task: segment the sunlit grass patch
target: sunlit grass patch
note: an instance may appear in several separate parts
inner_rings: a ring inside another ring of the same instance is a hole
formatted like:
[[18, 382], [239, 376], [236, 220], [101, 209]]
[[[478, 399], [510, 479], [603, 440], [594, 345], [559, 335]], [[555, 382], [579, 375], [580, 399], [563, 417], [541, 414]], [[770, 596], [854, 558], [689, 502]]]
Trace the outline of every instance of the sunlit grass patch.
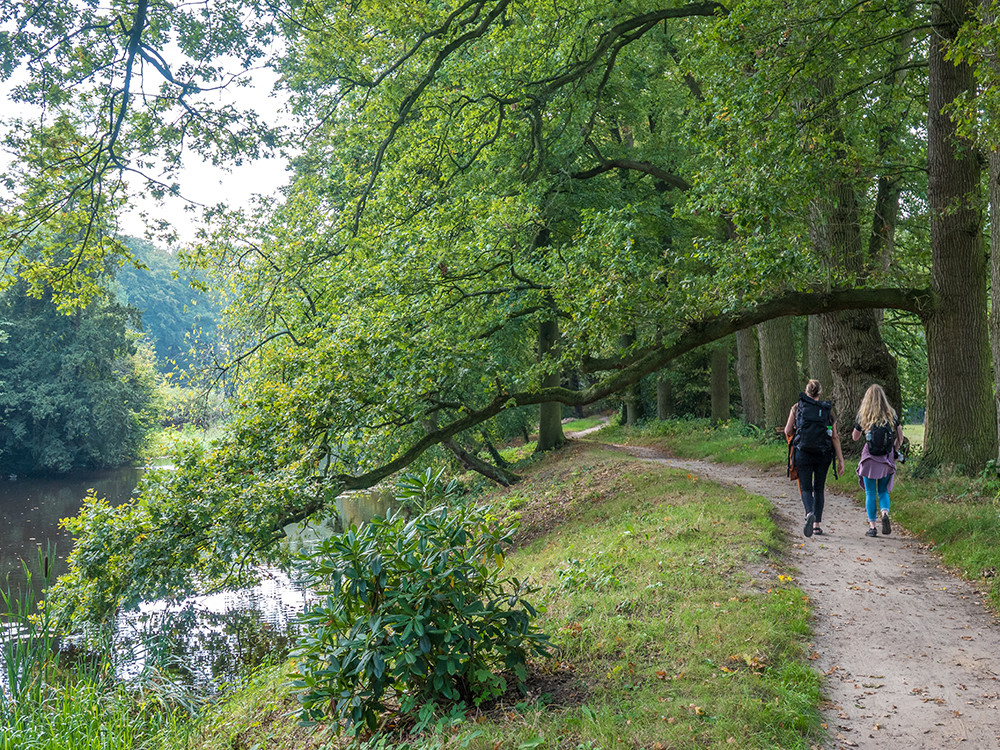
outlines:
[[[603, 451], [579, 451], [576, 456], [552, 459], [530, 477], [543, 512], [559, 511], [561, 520], [510, 560], [519, 575], [527, 575], [542, 587], [546, 623], [579, 685], [580, 704], [550, 711], [532, 705], [497, 722], [489, 718], [476, 727], [484, 736], [471, 742], [474, 747], [490, 747], [499, 740], [515, 746], [538, 742], [555, 748], [577, 740], [599, 747], [808, 747], [819, 739], [819, 676], [807, 666], [808, 601], [774, 555], [784, 544], [771, 516], [771, 504], [736, 489], [722, 488], [688, 474], [654, 466]], [[521, 508], [533, 518], [533, 508]]]
[[786, 443], [776, 435], [766, 433], [759, 428], [736, 421], [714, 424], [709, 419], [670, 419], [650, 421], [633, 427], [613, 425], [602, 430], [596, 439], [605, 442], [656, 446], [680, 458], [709, 459], [724, 463], [745, 464], [764, 468], [775, 465], [777, 456], [781, 461]]
[[592, 416], [579, 419], [575, 419], [564, 423], [562, 426], [564, 433], [578, 432], [596, 427], [604, 423], [607, 419], [599, 415]]

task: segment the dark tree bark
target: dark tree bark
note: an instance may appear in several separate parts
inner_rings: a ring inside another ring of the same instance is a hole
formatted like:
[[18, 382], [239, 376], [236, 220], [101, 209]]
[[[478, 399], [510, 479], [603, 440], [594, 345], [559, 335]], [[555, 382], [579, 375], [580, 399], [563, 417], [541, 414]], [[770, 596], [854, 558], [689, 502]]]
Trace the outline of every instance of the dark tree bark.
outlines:
[[729, 359], [731, 347], [730, 342], [727, 338], [712, 350], [710, 363], [711, 367], [711, 418], [713, 423], [727, 422], [730, 417]]
[[760, 345], [762, 377], [765, 417], [765, 430], [770, 432], [777, 428], [783, 428], [786, 422], [788, 411], [797, 400], [801, 389], [798, 379], [797, 361], [790, 317], [783, 317], [761, 323], [757, 328]]
[[[990, 242], [991, 310], [989, 321], [991, 350], [994, 363], [1000, 362], [1000, 222], [1000, 170], [1000, 152], [993, 150], [988, 153], [989, 175], [989, 195], [991, 231]], [[994, 405], [997, 412], [997, 432], [1000, 437], [1000, 368], [994, 364]]]
[[898, 216], [900, 195], [899, 178], [882, 176], [878, 180], [876, 200], [873, 217], [872, 230], [869, 242], [869, 257], [884, 271], [888, 271], [894, 247], [895, 229]]
[[807, 341], [807, 365], [806, 378], [819, 380], [826, 394], [832, 393], [833, 387], [833, 380], [828, 357], [822, 334], [822, 324], [819, 316], [808, 316], [807, 321], [808, 334]]
[[747, 423], [759, 426], [764, 426], [764, 407], [760, 365], [760, 351], [754, 328], [748, 327], [737, 332], [737, 373], [741, 396], [744, 418]]
[[954, 123], [942, 110], [957, 97], [975, 88], [973, 70], [967, 65], [956, 65], [945, 59], [946, 47], [955, 37], [960, 26], [973, 17], [974, 3], [970, 0], [943, 0], [933, 5], [931, 44], [929, 56], [928, 182], [932, 260], [932, 287], [940, 302], [927, 322], [928, 381], [928, 412], [925, 437], [925, 460], [931, 464], [954, 465], [972, 473], [983, 468], [987, 461], [997, 457], [997, 412], [992, 391], [987, 310], [987, 267], [982, 228], [981, 169], [976, 150], [957, 135]]
[[465, 468], [476, 472], [503, 486], [510, 486], [521, 479], [518, 475], [502, 467], [484, 461], [460, 445], [453, 437], [442, 442], [443, 446], [453, 453]]
[[668, 419], [674, 415], [672, 384], [665, 371], [660, 373], [657, 383], [657, 418], [660, 420]]
[[511, 464], [503, 457], [484, 431], [481, 431], [480, 435], [483, 442], [483, 446], [496, 465], [504, 469], [508, 469]]
[[[645, 416], [641, 396], [640, 381], [635, 383], [623, 392], [623, 416], [622, 423], [633, 427], [640, 420]], [[627, 351], [635, 342], [635, 336], [632, 332], [622, 337], [622, 349]]]
[[[991, 229], [989, 237], [991, 290], [990, 294], [991, 304], [989, 319], [990, 343], [994, 369], [994, 405], [997, 411], [997, 432], [1000, 437], [1000, 369], [997, 365], [1000, 361], [1000, 150], [993, 148], [987, 153], [988, 167], [988, 193], [990, 225]], [[982, 12], [984, 23], [994, 23], [996, 19], [991, 0], [982, 0]], [[1000, 59], [995, 52], [990, 62], [994, 70], [1000, 69]]]
[[[901, 405], [901, 393], [896, 362], [886, 347], [879, 327], [882, 316], [881, 309], [863, 309], [827, 313], [819, 316], [821, 332], [832, 376], [832, 384], [824, 384], [826, 396], [835, 404], [839, 416], [837, 422], [842, 445], [847, 455], [860, 453], [860, 444], [850, 439], [854, 413], [869, 386], [876, 383], [884, 388], [891, 404], [898, 411]], [[864, 275], [868, 270], [869, 255], [864, 251], [856, 195], [853, 188], [844, 182], [835, 182], [829, 187], [825, 197], [816, 208], [811, 233], [815, 248], [838, 273]]]
[[[550, 401], [541, 403], [539, 407], [539, 435], [536, 447], [536, 452], [548, 451], [562, 446], [565, 442], [565, 438], [562, 428], [562, 404]], [[538, 345], [539, 358], [543, 360], [553, 355], [558, 345], [558, 323], [554, 317], [539, 324]], [[561, 384], [561, 375], [557, 369], [541, 379], [541, 388], [558, 388]]]

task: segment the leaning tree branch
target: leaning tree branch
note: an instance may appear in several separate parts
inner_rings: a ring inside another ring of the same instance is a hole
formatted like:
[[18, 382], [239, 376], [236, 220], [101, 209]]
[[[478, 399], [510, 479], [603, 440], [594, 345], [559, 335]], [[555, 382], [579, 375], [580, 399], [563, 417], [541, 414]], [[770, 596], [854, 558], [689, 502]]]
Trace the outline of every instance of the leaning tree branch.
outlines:
[[689, 323], [683, 332], [668, 346], [653, 345], [637, 352], [616, 372], [583, 390], [556, 387], [513, 393], [501, 389], [480, 409], [465, 408], [463, 415], [428, 432], [394, 459], [362, 475], [337, 475], [330, 478], [344, 489], [368, 489], [409, 465], [430, 448], [484, 422], [510, 408], [552, 402], [573, 406], [590, 404], [619, 392], [664, 367], [679, 356], [738, 331], [778, 317], [808, 315], [854, 309], [898, 309], [910, 311], [925, 319], [933, 312], [937, 304], [934, 292], [929, 289], [850, 289], [822, 293], [792, 292], [754, 307]]
[[572, 177], [576, 179], [589, 179], [612, 170], [618, 169], [635, 171], [652, 176], [672, 187], [685, 191], [691, 189], [691, 184], [679, 176], [665, 170], [651, 163], [626, 159], [604, 160], [598, 165], [589, 169], [573, 173]]

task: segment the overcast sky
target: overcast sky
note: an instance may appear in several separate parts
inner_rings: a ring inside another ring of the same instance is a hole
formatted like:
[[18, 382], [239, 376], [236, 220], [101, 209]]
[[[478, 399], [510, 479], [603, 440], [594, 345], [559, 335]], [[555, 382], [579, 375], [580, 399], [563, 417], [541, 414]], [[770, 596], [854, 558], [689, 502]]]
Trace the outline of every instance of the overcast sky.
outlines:
[[[286, 182], [286, 160], [279, 157], [247, 163], [228, 171], [203, 161], [195, 153], [186, 153], [183, 167], [177, 179], [182, 195], [189, 200], [208, 207], [224, 202], [235, 208], [246, 205], [254, 194], [271, 195]], [[159, 204], [150, 196], [137, 175], [128, 177], [132, 196], [129, 208], [121, 218], [120, 229], [125, 234], [143, 238], [146, 230], [140, 215], [145, 211], [153, 219], [166, 219], [176, 230], [179, 244], [189, 243], [195, 238], [201, 214], [199, 206], [195, 211], [185, 211], [186, 201], [172, 197]], [[269, 71], [257, 70], [253, 72], [255, 86], [235, 88], [216, 93], [217, 103], [236, 100], [242, 107], [252, 108], [273, 124], [281, 117], [282, 103], [270, 96], [274, 75]], [[31, 114], [24, 110], [20, 111], [8, 100], [7, 93], [14, 81], [0, 82], [0, 115], [3, 119]], [[0, 149], [0, 171], [7, 167], [12, 157]], [[150, 176], [158, 177], [154, 170]], [[155, 239], [153, 244], [163, 244]]]

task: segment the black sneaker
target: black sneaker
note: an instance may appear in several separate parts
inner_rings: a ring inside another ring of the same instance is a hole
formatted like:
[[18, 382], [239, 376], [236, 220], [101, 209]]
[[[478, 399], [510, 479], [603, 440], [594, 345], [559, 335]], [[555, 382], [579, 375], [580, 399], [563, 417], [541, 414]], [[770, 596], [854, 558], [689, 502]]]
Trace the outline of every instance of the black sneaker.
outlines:
[[883, 510], [881, 515], [882, 533], [884, 535], [889, 535], [891, 532], [891, 527], [889, 515], [888, 511]]
[[815, 515], [811, 512], [806, 514], [803, 532], [806, 537], [811, 537], [813, 534], [813, 528], [815, 520]]
[[876, 529], [873, 527], [869, 527], [865, 535], [868, 537], [876, 537], [877, 535]]

